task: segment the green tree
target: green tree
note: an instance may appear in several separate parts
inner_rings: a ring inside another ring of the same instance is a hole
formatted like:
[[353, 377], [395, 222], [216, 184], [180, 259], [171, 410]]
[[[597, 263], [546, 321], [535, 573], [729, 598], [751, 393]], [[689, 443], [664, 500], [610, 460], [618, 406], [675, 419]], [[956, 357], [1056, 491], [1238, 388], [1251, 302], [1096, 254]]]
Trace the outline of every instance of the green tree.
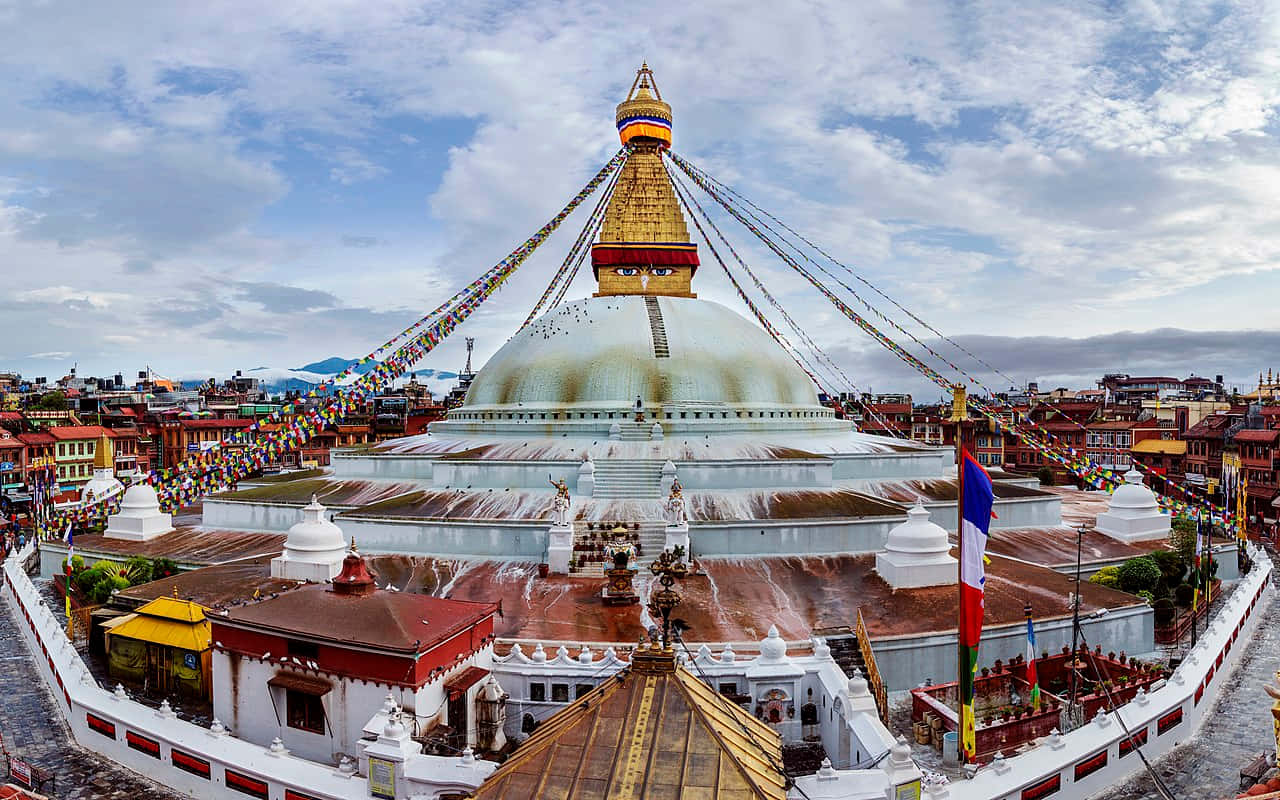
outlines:
[[1051, 486], [1055, 485], [1054, 475], [1052, 469], [1047, 466], [1042, 466], [1037, 471], [1037, 478], [1042, 486]]
[[67, 404], [65, 394], [61, 391], [56, 390], [45, 394], [32, 406], [36, 410], [40, 410], [63, 411], [67, 409]]
[[1161, 572], [1154, 559], [1149, 556], [1140, 556], [1129, 559], [1121, 565], [1118, 574], [1119, 583], [1122, 590], [1135, 594], [1144, 590], [1154, 592], [1162, 576]]
[[1179, 553], [1166, 550], [1158, 550], [1150, 554], [1160, 569], [1167, 585], [1175, 588], [1182, 583], [1187, 569], [1187, 563]]
[[126, 562], [125, 567], [131, 583], [135, 585], [150, 582], [153, 578], [153, 561], [143, 556], [133, 556]]

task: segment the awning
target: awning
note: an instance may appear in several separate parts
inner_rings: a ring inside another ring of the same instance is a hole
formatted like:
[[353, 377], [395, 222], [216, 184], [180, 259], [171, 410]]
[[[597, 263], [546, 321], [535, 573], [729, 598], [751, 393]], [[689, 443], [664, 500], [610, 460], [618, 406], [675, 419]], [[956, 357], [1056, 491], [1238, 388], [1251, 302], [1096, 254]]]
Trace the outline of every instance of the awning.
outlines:
[[332, 691], [332, 684], [324, 680], [288, 673], [278, 673], [268, 680], [268, 685], [277, 688], [281, 688], [315, 696], [322, 696]]
[[461, 696], [470, 688], [489, 675], [489, 670], [476, 666], [470, 666], [462, 672], [448, 681], [445, 685], [450, 700], [454, 700]]

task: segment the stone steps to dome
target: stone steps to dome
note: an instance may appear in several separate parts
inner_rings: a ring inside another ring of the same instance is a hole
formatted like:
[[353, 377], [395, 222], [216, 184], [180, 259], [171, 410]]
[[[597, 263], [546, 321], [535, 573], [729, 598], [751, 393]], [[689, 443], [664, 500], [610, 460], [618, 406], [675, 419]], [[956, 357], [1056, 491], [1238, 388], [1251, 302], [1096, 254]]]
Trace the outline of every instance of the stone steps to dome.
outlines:
[[661, 499], [662, 493], [661, 463], [641, 460], [596, 460], [594, 464], [595, 468], [595, 485], [592, 497], [599, 499]]
[[649, 321], [654, 354], [655, 358], [670, 358], [669, 346], [661, 310], [656, 297], [647, 295], [643, 298]]

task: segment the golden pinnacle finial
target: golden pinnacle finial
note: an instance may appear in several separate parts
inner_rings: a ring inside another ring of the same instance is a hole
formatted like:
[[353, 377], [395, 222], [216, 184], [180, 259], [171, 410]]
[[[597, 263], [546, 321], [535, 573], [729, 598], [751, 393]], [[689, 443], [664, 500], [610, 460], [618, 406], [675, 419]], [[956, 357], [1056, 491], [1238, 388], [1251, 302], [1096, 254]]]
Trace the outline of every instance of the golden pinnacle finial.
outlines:
[[357, 547], [356, 539], [355, 539], [354, 534], [351, 538], [350, 547], [351, 552], [358, 552]]
[[176, 584], [172, 586], [172, 595], [175, 599], [179, 597], [179, 592], [178, 587]]

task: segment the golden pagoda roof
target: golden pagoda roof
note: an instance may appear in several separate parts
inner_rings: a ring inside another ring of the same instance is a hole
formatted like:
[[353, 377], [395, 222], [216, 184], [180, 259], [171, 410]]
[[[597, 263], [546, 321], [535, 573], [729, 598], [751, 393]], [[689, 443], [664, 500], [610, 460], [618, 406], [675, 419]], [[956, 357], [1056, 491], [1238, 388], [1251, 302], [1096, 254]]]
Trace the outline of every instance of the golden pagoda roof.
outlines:
[[100, 436], [95, 449], [93, 465], [93, 469], [113, 469], [114, 465], [113, 452], [113, 446], [109, 437], [105, 431]]
[[782, 765], [780, 735], [705, 684], [676, 661], [674, 652], [656, 647], [635, 652], [631, 665], [541, 724], [513, 755], [475, 791], [473, 798], [527, 799], [572, 797], [576, 800], [646, 800], [650, 798], [669, 800], [782, 800], [786, 797], [785, 778], [774, 765]]

